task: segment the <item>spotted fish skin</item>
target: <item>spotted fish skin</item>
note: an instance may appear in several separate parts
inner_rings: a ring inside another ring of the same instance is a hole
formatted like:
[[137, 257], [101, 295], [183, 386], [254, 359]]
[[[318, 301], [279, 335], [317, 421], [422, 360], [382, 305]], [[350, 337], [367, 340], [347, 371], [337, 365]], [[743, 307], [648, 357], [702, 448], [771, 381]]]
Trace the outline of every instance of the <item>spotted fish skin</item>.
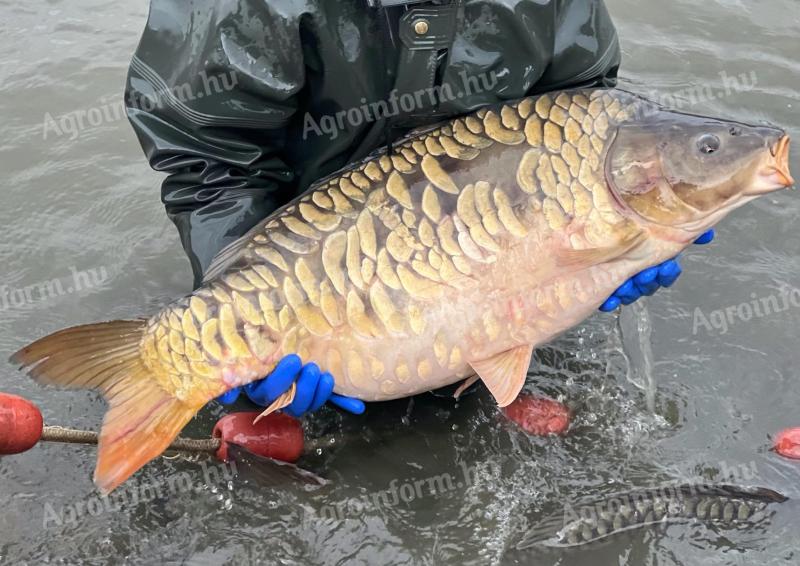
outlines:
[[743, 487], [728, 485], [701, 485], [681, 485], [635, 491], [572, 507], [564, 512], [545, 518], [524, 535], [516, 548], [524, 549], [536, 546], [559, 548], [577, 547], [605, 540], [621, 533], [641, 528], [680, 522], [708, 523], [725, 528], [752, 526], [767, 518], [770, 504], [787, 502], [786, 496], [766, 488]]
[[641, 99], [617, 90], [559, 92], [488, 109], [449, 122], [400, 143], [391, 155], [380, 155], [314, 185], [306, 194], [262, 222], [243, 239], [224, 267], [195, 292], [151, 318], [142, 345], [142, 355], [162, 385], [180, 398], [211, 397], [235, 386], [263, 377], [284, 354], [295, 352], [336, 376], [336, 392], [369, 400], [398, 398], [446, 385], [469, 375], [469, 360], [484, 358], [522, 344], [539, 344], [587, 317], [623, 279], [644, 265], [634, 259], [609, 268], [603, 265], [575, 272], [557, 263], [559, 251], [614, 246], [640, 229], [617, 211], [603, 177], [603, 154], [616, 123], [634, 113]]

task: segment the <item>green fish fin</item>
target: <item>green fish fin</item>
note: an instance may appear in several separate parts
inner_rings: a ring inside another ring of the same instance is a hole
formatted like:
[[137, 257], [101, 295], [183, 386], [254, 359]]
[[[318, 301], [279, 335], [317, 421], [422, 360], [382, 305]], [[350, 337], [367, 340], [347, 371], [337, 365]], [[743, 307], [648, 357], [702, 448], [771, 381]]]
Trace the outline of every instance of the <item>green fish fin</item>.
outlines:
[[22, 365], [29, 375], [40, 383], [69, 388], [97, 389], [102, 392], [110, 407], [104, 419], [98, 442], [98, 456], [94, 480], [100, 491], [106, 495], [148, 462], [161, 454], [195, 414], [198, 408], [190, 407], [170, 394], [155, 381], [142, 361], [139, 348], [148, 321], [140, 319], [105, 322], [68, 328], [35, 341], [12, 355], [11, 360]]
[[507, 406], [516, 399], [525, 382], [533, 351], [533, 345], [523, 345], [500, 353], [481, 361], [469, 362], [472, 368], [481, 379], [495, 398], [500, 407]]
[[647, 238], [644, 232], [638, 232], [613, 246], [599, 248], [579, 249], [581, 250], [570, 249], [566, 249], [559, 252], [556, 259], [557, 264], [562, 267], [574, 267], [583, 268], [602, 264], [613, 261], [626, 254], [638, 246]]

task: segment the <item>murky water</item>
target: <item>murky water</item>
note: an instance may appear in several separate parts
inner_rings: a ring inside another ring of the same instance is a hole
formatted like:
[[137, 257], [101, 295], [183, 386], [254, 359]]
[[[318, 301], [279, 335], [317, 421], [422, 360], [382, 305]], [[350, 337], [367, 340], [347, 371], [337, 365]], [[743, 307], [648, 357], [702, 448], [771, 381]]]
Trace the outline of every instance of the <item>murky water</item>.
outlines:
[[[735, 309], [727, 320], [718, 311], [754, 301], [781, 300], [781, 289], [800, 285], [800, 234], [797, 229], [800, 198], [789, 192], [761, 199], [720, 224], [717, 243], [686, 255], [681, 283], [647, 301], [650, 343], [626, 356], [615, 317], [601, 314], [536, 354], [528, 389], [565, 399], [578, 413], [571, 435], [563, 439], [531, 439], [502, 418], [485, 392], [473, 394], [457, 403], [430, 395], [375, 406], [359, 419], [326, 410], [307, 424], [322, 441], [302, 464], [333, 481], [319, 490], [265, 487], [257, 467], [239, 464], [237, 474], [214, 463], [162, 459], [148, 466], [127, 488], [128, 501], [103, 509], [91, 486], [93, 449], [47, 445], [0, 462], [0, 562], [189, 563], [255, 562], [287, 564], [793, 564], [800, 561], [800, 507], [792, 501], [778, 507], [767, 525], [727, 532], [700, 525], [673, 525], [660, 532], [639, 531], [584, 550], [539, 552], [513, 550], [522, 532], [545, 513], [582, 499], [677, 480], [734, 478], [739, 483], [763, 485], [797, 498], [800, 466], [768, 452], [769, 435], [800, 422], [797, 374], [800, 306], [744, 320]], [[153, 309], [190, 290], [190, 271], [159, 202], [159, 176], [149, 170], [128, 124], [115, 116], [127, 65], [146, 16], [146, 2], [122, 3], [105, 0], [0, 2], [0, 167], [5, 185], [0, 213], [0, 283], [6, 291], [0, 303], [0, 359], [31, 339], [69, 324], [132, 316]], [[609, 0], [624, 47], [623, 86], [693, 111], [781, 124], [800, 140], [799, 9], [795, 0], [674, 2]], [[7, 365], [0, 366], [1, 390], [22, 395], [40, 404], [49, 423], [95, 429], [105, 405], [94, 393], [44, 391]], [[68, 117], [96, 107], [106, 114], [101, 119], [73, 129]], [[188, 431], [200, 436], [208, 432], [220, 409], [210, 409]], [[649, 371], [658, 385], [654, 392], [646, 386]], [[800, 163], [794, 150], [791, 161], [797, 175]]]

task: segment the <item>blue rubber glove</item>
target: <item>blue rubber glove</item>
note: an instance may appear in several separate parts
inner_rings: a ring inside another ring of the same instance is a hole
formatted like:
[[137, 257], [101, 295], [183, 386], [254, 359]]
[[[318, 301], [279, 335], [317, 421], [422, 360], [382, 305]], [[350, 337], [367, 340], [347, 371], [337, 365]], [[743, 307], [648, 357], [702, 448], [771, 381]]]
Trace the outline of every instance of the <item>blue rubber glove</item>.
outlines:
[[357, 399], [334, 394], [334, 379], [330, 373], [320, 371], [319, 367], [313, 363], [304, 365], [297, 354], [290, 354], [283, 358], [266, 378], [252, 382], [242, 387], [232, 389], [218, 398], [221, 403], [228, 404], [235, 402], [243, 389], [250, 400], [257, 405], [268, 406], [296, 382], [297, 387], [294, 401], [282, 410], [291, 416], [299, 417], [305, 413], [319, 409], [325, 402], [329, 402], [351, 413], [360, 414], [366, 409], [363, 401]]
[[[599, 307], [599, 311], [608, 312], [613, 311], [621, 305], [629, 305], [643, 296], [649, 296], [655, 293], [660, 287], [670, 287], [677, 279], [682, 271], [677, 257], [647, 269], [630, 278], [622, 285]], [[711, 242], [714, 237], [714, 230], [710, 229], [698, 237], [694, 243], [702, 245]]]

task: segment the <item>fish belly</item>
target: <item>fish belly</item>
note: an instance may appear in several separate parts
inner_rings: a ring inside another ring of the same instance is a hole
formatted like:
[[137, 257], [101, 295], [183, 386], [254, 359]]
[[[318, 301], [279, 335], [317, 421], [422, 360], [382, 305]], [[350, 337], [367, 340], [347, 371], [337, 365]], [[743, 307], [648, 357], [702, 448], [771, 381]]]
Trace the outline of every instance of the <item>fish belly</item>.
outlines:
[[613, 266], [596, 266], [565, 276], [557, 276], [535, 287], [508, 292], [462, 294], [447, 301], [425, 317], [425, 326], [420, 334], [401, 338], [361, 339], [350, 334], [329, 340], [311, 340], [301, 347], [310, 360], [318, 360], [321, 366], [336, 376], [336, 392], [370, 401], [390, 400], [420, 393], [458, 382], [474, 374], [468, 362], [486, 359], [506, 350], [528, 344], [536, 346], [545, 343], [588, 318], [622, 281], [641, 268], [634, 262], [621, 262]]

